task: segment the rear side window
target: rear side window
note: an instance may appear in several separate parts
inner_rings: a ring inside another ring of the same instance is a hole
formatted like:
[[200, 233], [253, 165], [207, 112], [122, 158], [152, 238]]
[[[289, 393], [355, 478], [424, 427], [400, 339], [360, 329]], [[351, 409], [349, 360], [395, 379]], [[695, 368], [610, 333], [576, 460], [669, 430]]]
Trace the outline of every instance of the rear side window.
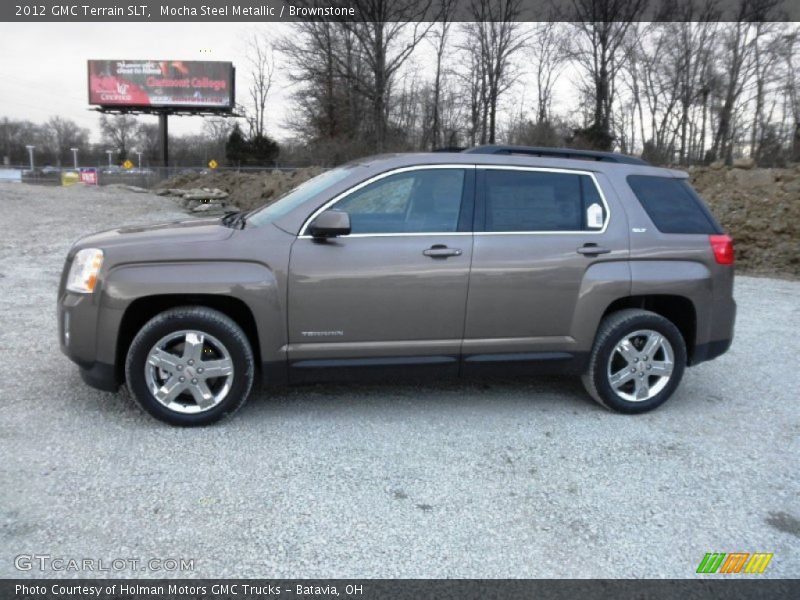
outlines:
[[532, 232], [601, 230], [608, 216], [593, 180], [588, 175], [556, 172], [486, 169], [484, 183], [485, 215], [485, 230], [489, 232]]
[[702, 201], [686, 180], [667, 177], [636, 175], [629, 175], [627, 180], [636, 197], [658, 230], [663, 233], [684, 234], [716, 234], [723, 232]]

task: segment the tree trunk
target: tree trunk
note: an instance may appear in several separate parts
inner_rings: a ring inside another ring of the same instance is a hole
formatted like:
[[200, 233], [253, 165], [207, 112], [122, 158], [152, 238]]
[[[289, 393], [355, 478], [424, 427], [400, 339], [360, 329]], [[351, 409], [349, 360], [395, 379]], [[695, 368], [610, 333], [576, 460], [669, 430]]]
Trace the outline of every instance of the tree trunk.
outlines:
[[494, 144], [496, 139], [496, 119], [497, 101], [496, 97], [492, 97], [490, 106], [489, 123], [489, 127], [488, 144]]
[[439, 146], [440, 142], [440, 100], [442, 56], [444, 44], [444, 36], [437, 52], [437, 63], [434, 84], [432, 126], [432, 150], [436, 150]]
[[794, 133], [792, 141], [792, 162], [800, 162], [800, 121], [796, 121], [794, 128]]
[[384, 151], [386, 139], [386, 117], [385, 113], [386, 109], [385, 103], [386, 97], [386, 60], [384, 43], [383, 39], [384, 23], [374, 23], [375, 31], [374, 54], [375, 58], [374, 73], [374, 80], [373, 115], [375, 134], [375, 148], [376, 152], [380, 153]]

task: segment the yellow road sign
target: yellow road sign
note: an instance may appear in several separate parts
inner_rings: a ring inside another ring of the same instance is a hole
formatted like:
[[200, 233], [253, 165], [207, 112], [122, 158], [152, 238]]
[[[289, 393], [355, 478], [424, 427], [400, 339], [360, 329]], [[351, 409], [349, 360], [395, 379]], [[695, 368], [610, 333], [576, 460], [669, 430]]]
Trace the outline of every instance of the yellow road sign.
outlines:
[[125, 160], [122, 166], [126, 169], [130, 169], [134, 166], [131, 160], [127, 159], [128, 160]]
[[218, 167], [218, 163], [216, 160], [212, 159], [208, 162], [208, 167], [212, 169], [216, 169]]

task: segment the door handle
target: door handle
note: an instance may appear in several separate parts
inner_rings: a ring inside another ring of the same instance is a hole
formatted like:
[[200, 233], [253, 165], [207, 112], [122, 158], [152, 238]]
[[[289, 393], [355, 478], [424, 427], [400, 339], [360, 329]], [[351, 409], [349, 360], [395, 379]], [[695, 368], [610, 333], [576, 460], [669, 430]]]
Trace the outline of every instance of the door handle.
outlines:
[[445, 258], [453, 256], [459, 256], [463, 253], [461, 249], [453, 248], [449, 248], [444, 245], [437, 244], [432, 246], [432, 247], [423, 251], [423, 255], [433, 258]]
[[588, 243], [583, 246], [578, 248], [577, 251], [579, 254], [593, 256], [593, 255], [606, 254], [611, 252], [611, 250], [606, 248], [600, 247], [593, 243]]

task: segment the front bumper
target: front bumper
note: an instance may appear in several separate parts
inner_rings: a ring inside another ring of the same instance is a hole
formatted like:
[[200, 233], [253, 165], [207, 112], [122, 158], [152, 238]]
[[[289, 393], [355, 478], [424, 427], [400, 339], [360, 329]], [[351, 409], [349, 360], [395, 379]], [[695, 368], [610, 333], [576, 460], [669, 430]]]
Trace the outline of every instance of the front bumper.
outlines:
[[120, 386], [119, 380], [117, 377], [114, 365], [96, 362], [89, 368], [80, 367], [80, 375], [84, 382], [95, 389], [111, 392], [117, 392]]
[[57, 306], [59, 343], [62, 352], [79, 366], [82, 379], [89, 385], [104, 391], [117, 391], [121, 382], [114, 364], [101, 360], [98, 356], [97, 340], [99, 317], [99, 309], [96, 296], [63, 291], [60, 295]]

